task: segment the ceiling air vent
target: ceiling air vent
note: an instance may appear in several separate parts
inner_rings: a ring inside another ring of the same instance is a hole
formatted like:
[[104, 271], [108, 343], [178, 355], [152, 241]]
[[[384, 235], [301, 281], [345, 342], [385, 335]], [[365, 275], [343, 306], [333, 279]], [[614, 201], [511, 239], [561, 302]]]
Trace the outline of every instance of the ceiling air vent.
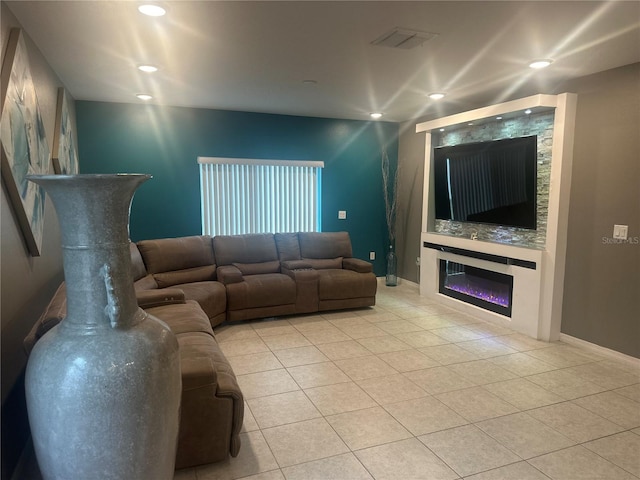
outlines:
[[425, 42], [437, 36], [435, 33], [423, 32], [400, 28], [395, 28], [389, 32], [388, 32], [371, 42], [373, 45], [404, 49], [411, 49], [421, 45]]

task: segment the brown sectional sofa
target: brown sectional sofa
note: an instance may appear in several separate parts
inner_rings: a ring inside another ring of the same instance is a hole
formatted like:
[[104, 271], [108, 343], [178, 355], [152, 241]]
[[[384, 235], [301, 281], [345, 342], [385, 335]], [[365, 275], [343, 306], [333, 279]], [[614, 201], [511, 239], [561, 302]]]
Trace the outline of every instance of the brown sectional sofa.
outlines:
[[[213, 328], [221, 323], [268, 317], [375, 305], [377, 282], [370, 263], [352, 257], [351, 243], [347, 232], [317, 233], [258, 234], [214, 237], [202, 236], [146, 240], [130, 244], [132, 277], [140, 307], [166, 323], [177, 337], [180, 348], [182, 387], [181, 416], [176, 469], [223, 460], [229, 455], [236, 456], [239, 452], [244, 403], [235, 375], [217, 343]], [[63, 319], [66, 313], [66, 293], [63, 284], [25, 340], [25, 348], [29, 353], [37, 340]]]

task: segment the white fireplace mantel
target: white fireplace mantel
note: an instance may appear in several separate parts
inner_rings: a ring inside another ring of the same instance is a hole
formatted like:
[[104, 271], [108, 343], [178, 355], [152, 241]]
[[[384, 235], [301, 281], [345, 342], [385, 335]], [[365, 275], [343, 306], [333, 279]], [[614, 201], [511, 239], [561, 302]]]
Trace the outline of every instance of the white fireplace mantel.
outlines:
[[[486, 107], [422, 123], [416, 125], [416, 133], [425, 133], [425, 157], [421, 249], [420, 293], [459, 310], [476, 315], [480, 318], [508, 326], [517, 331], [542, 340], [553, 341], [559, 338], [561, 321], [568, 214], [576, 104], [577, 98], [576, 94], [565, 93], [558, 95], [538, 95]], [[431, 132], [443, 128], [520, 112], [529, 108], [555, 109], [553, 129], [553, 141], [546, 238], [544, 249], [530, 248], [500, 243], [481, 241], [435, 233], [435, 215], [433, 199], [433, 182], [431, 171], [433, 154]], [[450, 260], [514, 276], [513, 306], [511, 318], [476, 307], [440, 294], [438, 290], [439, 259]], [[535, 263], [535, 269], [527, 268], [512, 264], [502, 264], [425, 247], [424, 242], [521, 260]]]

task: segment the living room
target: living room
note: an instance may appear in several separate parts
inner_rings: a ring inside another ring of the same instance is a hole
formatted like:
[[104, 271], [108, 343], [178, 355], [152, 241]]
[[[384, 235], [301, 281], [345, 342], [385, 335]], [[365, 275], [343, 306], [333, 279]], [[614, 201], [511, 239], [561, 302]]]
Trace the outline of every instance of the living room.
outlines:
[[[414, 105], [414, 116], [402, 118], [387, 114], [378, 122], [365, 117], [381, 105], [368, 105], [366, 110], [334, 117], [319, 110], [315, 115], [222, 106], [190, 106], [142, 104], [135, 99], [125, 103], [78, 93], [74, 105], [81, 173], [142, 172], [155, 176], [136, 195], [132, 210], [131, 237], [136, 240], [200, 234], [199, 189], [196, 160], [197, 156], [323, 160], [327, 164], [323, 175], [322, 230], [328, 231], [348, 230], [351, 236], [355, 257], [366, 259], [375, 251], [374, 270], [377, 276], [384, 276], [387, 242], [380, 162], [381, 149], [385, 148], [393, 164], [400, 166], [397, 242], [400, 281], [418, 283], [421, 244], [425, 146], [424, 137], [414, 132], [417, 123], [538, 93], [556, 94], [570, 92], [578, 94], [571, 187], [568, 217], [561, 333], [634, 358], [640, 357], [637, 290], [640, 282], [637, 268], [640, 252], [637, 243], [611, 241], [613, 224], [629, 225], [629, 239], [637, 238], [639, 213], [637, 200], [639, 141], [638, 41], [629, 53], [609, 46], [606, 39], [638, 38], [637, 4], [631, 3], [625, 20], [592, 45], [603, 45], [596, 55], [612, 58], [608, 68], [582, 75], [568, 74], [559, 80], [521, 85], [516, 81], [502, 88], [500, 96], [485, 94], [484, 98], [443, 99], [444, 103]], [[24, 404], [24, 371], [27, 359], [21, 343], [62, 281], [60, 234], [51, 202], [46, 203], [42, 253], [34, 258], [26, 249], [3, 182], [2, 231], [2, 392], [3, 478], [10, 476], [30, 435]], [[19, 21], [20, 2], [2, 2], [2, 46], [5, 53], [11, 28], [23, 28], [49, 147], [52, 143], [58, 87], [65, 87], [74, 95], [73, 85], [65, 83], [34, 40], [39, 30]], [[310, 94], [307, 89], [322, 88], [322, 82], [318, 85], [300, 84], [294, 92], [300, 99]], [[576, 17], [575, 28], [589, 30], [588, 16]], [[439, 30], [429, 24], [413, 26], [420, 30]], [[631, 61], [616, 62], [623, 53], [630, 54]], [[467, 58], [470, 63], [477, 49], [469, 48]], [[592, 5], [584, 10], [596, 15], [599, 9]], [[337, 211], [347, 211], [347, 219], [338, 219]], [[390, 12], [394, 2], [384, 2]], [[563, 66], [559, 59], [551, 68]], [[257, 65], [253, 75], [261, 75]]]

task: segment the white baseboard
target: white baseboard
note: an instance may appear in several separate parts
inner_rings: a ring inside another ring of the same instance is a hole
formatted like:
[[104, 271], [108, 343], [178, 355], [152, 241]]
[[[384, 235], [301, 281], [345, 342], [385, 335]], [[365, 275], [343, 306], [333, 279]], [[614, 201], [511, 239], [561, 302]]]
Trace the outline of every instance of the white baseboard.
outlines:
[[[409, 286], [413, 288], [419, 289], [419, 284], [415, 282], [402, 278], [398, 277], [397, 281], [399, 286], [400, 285], [405, 285]], [[378, 283], [384, 284], [386, 280], [386, 276], [378, 276], [377, 279]]]
[[602, 346], [562, 333], [560, 333], [559, 341], [581, 347], [591, 351], [594, 353], [625, 363], [636, 368], [640, 368], [640, 359]]

